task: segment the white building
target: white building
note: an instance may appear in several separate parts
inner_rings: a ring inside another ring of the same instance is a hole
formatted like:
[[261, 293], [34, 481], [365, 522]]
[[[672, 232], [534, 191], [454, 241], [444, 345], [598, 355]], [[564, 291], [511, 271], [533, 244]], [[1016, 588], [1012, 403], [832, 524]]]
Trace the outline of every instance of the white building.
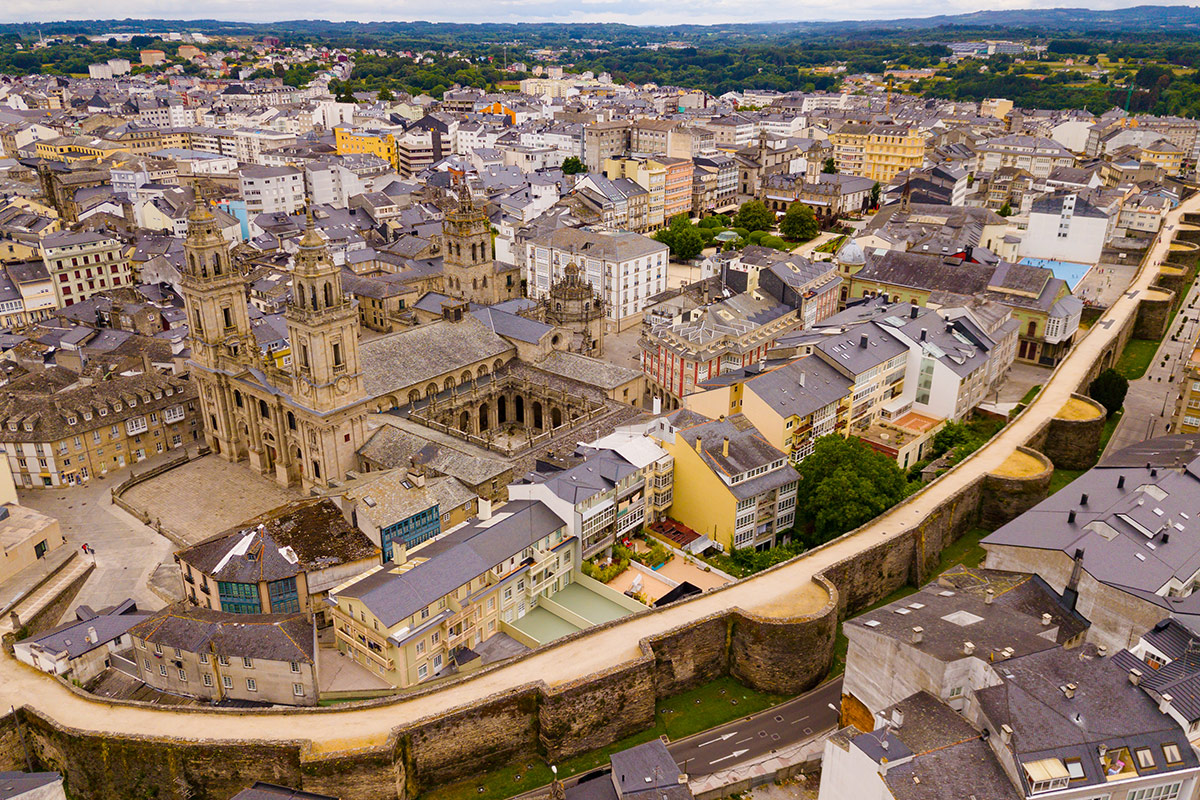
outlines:
[[242, 169], [239, 176], [239, 187], [249, 215], [253, 217], [263, 213], [284, 213], [291, 214], [301, 210], [305, 204], [305, 183], [303, 170], [292, 167], [269, 167], [249, 166]]
[[1025, 257], [1091, 264], [1099, 262], [1112, 222], [1110, 216], [1073, 192], [1057, 192], [1040, 197], [1032, 203], [1028, 219], [1028, 226], [1019, 248], [1020, 256]]
[[548, 294], [551, 284], [560, 279], [567, 264], [575, 262], [585, 279], [600, 291], [606, 307], [606, 316], [620, 327], [626, 322], [636, 322], [648, 299], [667, 288], [668, 249], [666, 245], [636, 233], [607, 231], [588, 231], [571, 228], [563, 228], [529, 241], [525, 245], [526, 278], [530, 297], [536, 299]]

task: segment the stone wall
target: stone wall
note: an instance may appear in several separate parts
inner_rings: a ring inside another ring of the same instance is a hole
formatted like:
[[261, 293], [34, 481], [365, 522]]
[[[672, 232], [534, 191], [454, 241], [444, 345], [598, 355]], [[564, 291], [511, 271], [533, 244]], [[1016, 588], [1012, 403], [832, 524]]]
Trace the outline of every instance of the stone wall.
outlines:
[[1161, 339], [1165, 335], [1170, 317], [1175, 301], [1176, 295], [1169, 289], [1160, 285], [1151, 287], [1156, 296], [1142, 297], [1139, 302], [1132, 334], [1134, 338], [1153, 340]]
[[670, 697], [715, 680], [728, 673], [728, 643], [729, 627], [726, 615], [717, 615], [696, 621], [690, 625], [651, 639], [649, 643], [655, 658], [655, 686], [658, 699]]
[[1042, 472], [1024, 477], [1018, 477], [989, 474], [984, 478], [979, 515], [979, 524], [986, 529], [993, 530], [1005, 524], [1036, 505], [1047, 497], [1050, 482], [1054, 469], [1053, 463], [1042, 453], [1027, 447], [1019, 447], [1018, 451], [1036, 459], [1043, 464]]
[[74, 601], [82, 588], [95, 569], [94, 564], [89, 564], [83, 572], [58, 592], [53, 599], [30, 617], [21, 619], [22, 627], [27, 631], [27, 635], [31, 636], [39, 634], [57, 626], [63, 618], [72, 610]]
[[655, 673], [653, 660], [647, 657], [617, 669], [555, 688], [546, 694], [539, 708], [540, 739], [547, 759], [553, 762], [596, 749], [653, 726], [656, 707]]
[[1045, 438], [1040, 448], [1056, 468], [1072, 470], [1090, 469], [1098, 461], [1100, 442], [1106, 420], [1106, 410], [1098, 402], [1081, 394], [1073, 394], [1072, 398], [1092, 408], [1097, 414], [1095, 418], [1079, 420], [1052, 418], [1046, 430]]
[[18, 731], [16, 714], [7, 710], [0, 718], [0, 772], [7, 771], [22, 771], [26, 769], [26, 762]]
[[737, 680], [760, 691], [781, 694], [799, 693], [815, 687], [827, 673], [832, 663], [834, 641], [838, 630], [837, 591], [833, 584], [824, 578], [817, 578], [829, 595], [829, 603], [816, 614], [777, 620], [738, 611], [733, 614], [730, 644], [730, 673]]

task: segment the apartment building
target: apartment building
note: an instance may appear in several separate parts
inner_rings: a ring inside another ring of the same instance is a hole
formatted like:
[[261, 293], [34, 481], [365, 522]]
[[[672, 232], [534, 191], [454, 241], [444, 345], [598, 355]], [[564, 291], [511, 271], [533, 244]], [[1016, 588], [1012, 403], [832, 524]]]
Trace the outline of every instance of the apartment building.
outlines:
[[784, 542], [795, 521], [798, 478], [785, 453], [770, 445], [746, 416], [739, 414], [717, 420], [709, 420], [687, 411], [680, 411], [674, 416], [680, 427], [660, 436], [662, 447], [674, 458], [675, 482], [669, 516], [711, 539], [716, 547], [726, 552], [746, 547], [764, 550]]
[[99, 382], [81, 381], [78, 376], [59, 367], [44, 373], [31, 373], [8, 382], [7, 396], [0, 401], [0, 437], [16, 484], [26, 488], [79, 484], [166, 451], [178, 448], [197, 440], [203, 428], [194, 383], [152, 371], [138, 375], [118, 375]]
[[975, 170], [977, 174], [994, 172], [1003, 167], [1011, 167], [1026, 170], [1037, 178], [1046, 179], [1054, 169], [1074, 166], [1075, 156], [1066, 148], [1051, 138], [1016, 134], [986, 140], [977, 149]]
[[1075, 192], [1061, 191], [1041, 196], [1034, 200], [1028, 216], [1028, 225], [1019, 248], [1020, 255], [1027, 258], [1056, 260], [1093, 265], [1099, 261], [1111, 229], [1115, 222], [1106, 211], [1092, 204]]
[[839, 173], [865, 178], [884, 184], [892, 180], [898, 173], [911, 169], [920, 169], [924, 164], [927, 140], [925, 135], [915, 127], [899, 125], [870, 125], [848, 124], [829, 135], [836, 164]]
[[692, 190], [694, 163], [688, 158], [676, 158], [658, 155], [654, 160], [663, 165], [665, 173], [664, 178], [664, 203], [663, 214], [665, 222], [668, 226], [671, 219], [680, 214], [692, 215]]
[[1189, 355], [1181, 376], [1180, 393], [1174, 415], [1174, 422], [1171, 429], [1180, 434], [1191, 434], [1200, 432], [1200, 340], [1192, 343]]
[[303, 614], [229, 614], [214, 610], [173, 606], [151, 616], [129, 630], [134, 646], [129, 658], [136, 664], [138, 676], [146, 685], [166, 693], [205, 700], [216, 705], [237, 703], [244, 704], [311, 706], [318, 704], [316, 649], [316, 629], [310, 618]]
[[302, 210], [305, 206], [305, 174], [303, 170], [288, 166], [277, 167], [245, 166], [239, 171], [239, 188], [246, 205], [247, 212], [252, 218], [265, 213], [275, 213], [292, 214]]
[[41, 239], [42, 258], [53, 285], [57, 307], [62, 308], [87, 299], [100, 292], [114, 288], [132, 285], [132, 274], [123, 243], [113, 236], [97, 231], [84, 230], [76, 232], [68, 231], [48, 234]]
[[451, 133], [442, 125], [434, 124], [429, 126], [415, 125], [395, 138], [397, 172], [403, 177], [410, 177], [417, 174], [453, 153]]
[[875, 326], [861, 326], [832, 336], [824, 335], [816, 341], [812, 354], [828, 363], [839, 373], [852, 382], [849, 415], [849, 429], [851, 434], [864, 430], [884, 417], [885, 410], [904, 390], [909, 348], [888, 333]]
[[300, 613], [323, 615], [323, 595], [331, 588], [380, 563], [380, 550], [344, 516], [336, 503], [326, 498], [309, 498], [285, 505], [175, 553], [185, 591], [185, 600], [191, 605], [235, 614]]
[[566, 266], [574, 262], [579, 268], [581, 277], [600, 293], [608, 319], [620, 325], [636, 322], [650, 297], [666, 289], [666, 278], [669, 248], [650, 238], [631, 232], [588, 231], [564, 227], [526, 242], [525, 265], [529, 296], [536, 300], [549, 295], [551, 285], [561, 280]]
[[583, 143], [584, 163], [591, 169], [601, 169], [609, 159], [624, 157], [630, 150], [631, 123], [627, 120], [615, 120], [591, 123], [583, 129]]
[[376, 131], [361, 131], [337, 125], [334, 129], [336, 147], [338, 155], [357, 154], [371, 154], [382, 158], [395, 169], [399, 169], [396, 140], [394, 135], [390, 132]]
[[[604, 174], [610, 179], [626, 178], [635, 182], [647, 192], [647, 214], [644, 226], [640, 228], [630, 225], [634, 230], [645, 231], [653, 231], [661, 229], [670, 218], [666, 216], [666, 188], [667, 166], [655, 159], [630, 159], [608, 159], [604, 165]], [[688, 177], [689, 201], [690, 199], [690, 171]], [[678, 192], [679, 174], [675, 178]]]
[[694, 214], [701, 215], [736, 211], [739, 173], [737, 162], [730, 156], [720, 153], [715, 153], [693, 157], [692, 209]]
[[727, 116], [715, 118], [703, 124], [705, 128], [713, 132], [716, 147], [720, 149], [733, 150], [738, 150], [748, 146], [756, 139], [759, 133], [759, 127], [758, 120], [748, 115], [735, 113]]
[[449, 667], [459, 670], [482, 665], [474, 649], [537, 607], [539, 599], [551, 597], [577, 579], [580, 560], [579, 540], [568, 533], [566, 523], [542, 502], [523, 500], [511, 502], [412, 551], [398, 552], [392, 561], [329, 592], [338, 650], [398, 688], [405, 688], [442, 675]]

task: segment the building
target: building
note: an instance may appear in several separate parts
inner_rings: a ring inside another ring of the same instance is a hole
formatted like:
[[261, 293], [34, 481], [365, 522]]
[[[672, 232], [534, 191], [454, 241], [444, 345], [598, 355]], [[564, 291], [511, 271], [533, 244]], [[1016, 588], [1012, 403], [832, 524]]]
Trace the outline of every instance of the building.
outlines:
[[316, 628], [305, 614], [233, 614], [201, 608], [170, 607], [154, 614], [129, 630], [134, 646], [132, 657], [142, 681], [158, 691], [207, 701], [216, 705], [231, 704], [314, 706], [318, 700], [316, 650]]
[[111, 666], [113, 654], [128, 655], [133, 646], [129, 630], [150, 616], [149, 612], [140, 612], [132, 599], [127, 599], [121, 603], [98, 611], [82, 605], [76, 611], [74, 620], [15, 643], [14, 654], [18, 660], [50, 674], [81, 684], [86, 683]]
[[392, 562], [338, 587], [330, 595], [338, 650], [400, 689], [443, 675], [452, 665], [457, 669], [480, 665], [479, 646], [533, 610], [542, 596], [551, 596], [577, 579], [580, 560], [579, 540], [569, 534], [563, 521], [540, 501], [512, 501], [484, 517], [438, 538]]
[[323, 596], [332, 587], [380, 563], [380, 550], [360, 531], [346, 520], [337, 504], [328, 499], [307, 499], [290, 503], [175, 553], [188, 604], [233, 614], [300, 613], [324, 616]]
[[1180, 434], [1194, 434], [1200, 431], [1200, 340], [1192, 343], [1189, 356], [1183, 367], [1181, 378], [1180, 394], [1174, 414], [1174, 420], [1171, 429]]
[[4, 473], [4, 497], [0, 512], [0, 585], [66, 543], [58, 520], [18, 504], [12, 477], [6, 460], [0, 468]]
[[9, 382], [7, 395], [0, 400], [0, 434], [14, 480], [21, 488], [51, 487], [83, 483], [152, 456], [187, 445], [199, 439], [203, 426], [194, 382], [152, 371], [135, 375], [116, 375], [105, 381], [88, 382], [60, 367], [41, 373], [35, 372]]
[[522, 296], [522, 284], [519, 267], [496, 261], [493, 254], [491, 227], [485, 208], [475, 202], [467, 185], [460, 182], [458, 186], [459, 202], [444, 214], [443, 224], [444, 253], [442, 261], [443, 278], [446, 292], [452, 296], [483, 305], [489, 305]]
[[246, 165], [239, 172], [239, 187], [241, 195], [245, 202], [247, 212], [252, 218], [265, 213], [275, 213], [292, 214], [299, 212], [305, 207], [305, 183], [303, 170], [288, 166], [270, 167]]
[[710, 420], [682, 410], [674, 418], [672, 431], [661, 436], [662, 447], [674, 458], [674, 491], [669, 516], [712, 540], [715, 546], [726, 552], [746, 547], [764, 550], [786, 541], [794, 524], [797, 498], [798, 476], [785, 453], [769, 444], [746, 416], [739, 414], [716, 420]]
[[6, 771], [0, 773], [0, 795], [6, 800], [66, 800], [63, 776], [57, 772], [27, 772]]
[[864, 125], [851, 123], [844, 125], [829, 136], [838, 173], [865, 178], [884, 184], [891, 181], [899, 172], [924, 166], [926, 137], [918, 128], [901, 125]]
[[[572, 787], [562, 790], [565, 800], [694, 800], [687, 778], [661, 739], [655, 740], [612, 754], [609, 759], [611, 768], [608, 775], [597, 775], [595, 779], [576, 782]], [[555, 796], [556, 787], [552, 784], [551, 795]]]
[[479, 497], [454, 476], [426, 477], [425, 470], [420, 464], [411, 464], [408, 468], [394, 469], [361, 476], [338, 491], [337, 499], [353, 523], [381, 550], [384, 563], [396, 559], [396, 548], [411, 549], [463, 523], [477, 513]]
[[986, 140], [978, 147], [975, 169], [976, 174], [994, 172], [1006, 166], [1024, 170], [1041, 179], [1047, 178], [1053, 170], [1062, 167], [1073, 167], [1075, 163], [1074, 155], [1062, 145], [1050, 138], [1018, 134], [1013, 134]]
[[[655, 231], [661, 229], [670, 218], [665, 215], [667, 165], [657, 160], [648, 158], [630, 159], [608, 159], [604, 165], [604, 173], [609, 179], [626, 178], [635, 182], [648, 193], [647, 201], [648, 209], [647, 216], [644, 226], [635, 230]], [[678, 188], [684, 170], [678, 169], [674, 177], [676, 193], [675, 202], [679, 205]], [[688, 176], [689, 196], [690, 200], [690, 170]]]
[[1066, 487], [983, 539], [988, 568], [1035, 572], [1057, 592], [1075, 597], [1075, 608], [1092, 622], [1088, 640], [1115, 650], [1131, 646], [1167, 614], [1194, 628], [1200, 620], [1200, 571], [1193, 562], [1192, 528], [1198, 524], [1191, 502], [1199, 484], [1200, 454], [1189, 435], [1177, 435], [1155, 439], [1114, 453]]
[[574, 263], [578, 268], [580, 277], [600, 293], [608, 319], [621, 329], [640, 320], [640, 314], [650, 297], [666, 289], [667, 269], [669, 250], [666, 245], [639, 234], [626, 232], [590, 231], [571, 228], [562, 228], [534, 238], [526, 243], [525, 274], [529, 297], [538, 299], [549, 294], [552, 284], [564, 278], [567, 266]]
[[41, 243], [43, 261], [52, 281], [58, 308], [62, 308], [87, 299], [98, 293], [109, 289], [132, 285], [132, 275], [123, 244], [116, 238], [101, 232], [84, 230], [85, 231], [51, 233], [42, 238]]
[[383, 159], [395, 169], [399, 169], [396, 141], [394, 135], [388, 132], [379, 132], [359, 131], [337, 125], [334, 129], [336, 147], [338, 155], [342, 155], [363, 153], [375, 155]]
[[584, 127], [583, 144], [583, 162], [593, 169], [601, 169], [608, 159], [624, 157], [630, 150], [631, 124], [628, 120], [615, 120], [603, 122], [595, 122]]
[[1073, 192], [1060, 191], [1042, 196], [1033, 201], [1028, 217], [1028, 225], [1021, 242], [1019, 252], [1022, 257], [1088, 264], [1098, 263], [1113, 222], [1109, 214]]

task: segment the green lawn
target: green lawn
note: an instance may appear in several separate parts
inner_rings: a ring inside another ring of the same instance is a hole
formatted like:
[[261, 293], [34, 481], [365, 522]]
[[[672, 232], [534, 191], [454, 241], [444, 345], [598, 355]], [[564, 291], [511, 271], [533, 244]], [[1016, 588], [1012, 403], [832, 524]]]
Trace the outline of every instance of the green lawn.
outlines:
[[[676, 740], [757, 712], [790, 698], [751, 690], [729, 677], [724, 677], [703, 686], [657, 703], [654, 727], [629, 736], [606, 747], [582, 755], [558, 764], [558, 775], [564, 778], [607, 765], [611, 754], [665, 735]], [[500, 800], [547, 785], [553, 777], [548, 764], [539, 758], [531, 758], [470, 780], [437, 788], [421, 795], [421, 800]]]
[[1027, 406], [1035, 397], [1042, 387], [1043, 385], [1039, 384], [1030, 388], [1030, 390], [1025, 393], [1019, 402], [1021, 406]]
[[1117, 425], [1123, 414], [1123, 408], [1106, 420], [1102, 433], [1099, 446], [1099, 452], [1102, 455], [1110, 440]]
[[1156, 351], [1160, 345], [1159, 341], [1140, 339], [1130, 339], [1113, 368], [1124, 377], [1131, 381], [1141, 378], [1149, 367]]
[[1069, 484], [1077, 478], [1084, 474], [1085, 470], [1074, 470], [1056, 469], [1052, 474], [1049, 487], [1048, 494], [1052, 495]]

